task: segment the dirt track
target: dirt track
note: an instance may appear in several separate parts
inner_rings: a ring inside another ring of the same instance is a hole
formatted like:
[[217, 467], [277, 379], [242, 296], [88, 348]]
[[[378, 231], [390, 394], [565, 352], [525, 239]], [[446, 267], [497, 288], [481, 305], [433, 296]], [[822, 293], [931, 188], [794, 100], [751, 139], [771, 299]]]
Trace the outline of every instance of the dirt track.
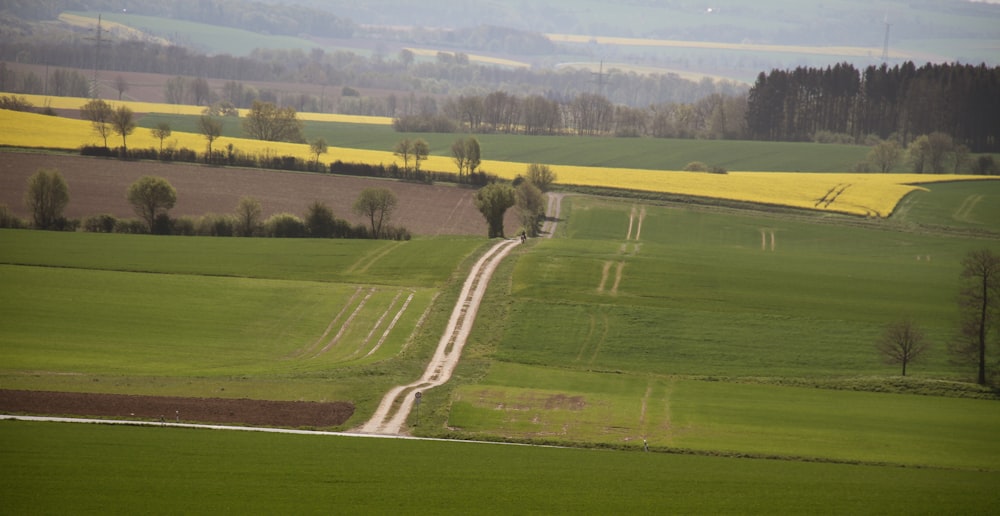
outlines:
[[[395, 387], [384, 396], [379, 406], [368, 421], [354, 430], [363, 433], [398, 435], [403, 432], [403, 427], [415, 403], [419, 403], [418, 395], [424, 390], [439, 386], [448, 381], [457, 365], [468, 336], [473, 326], [478, 309], [491, 277], [496, 268], [511, 250], [520, 243], [519, 239], [499, 241], [474, 265], [467, 279], [434, 355], [421, 378], [412, 383]], [[561, 209], [562, 194], [550, 194], [547, 211], [547, 219], [542, 229], [544, 235], [550, 238], [555, 232]]]

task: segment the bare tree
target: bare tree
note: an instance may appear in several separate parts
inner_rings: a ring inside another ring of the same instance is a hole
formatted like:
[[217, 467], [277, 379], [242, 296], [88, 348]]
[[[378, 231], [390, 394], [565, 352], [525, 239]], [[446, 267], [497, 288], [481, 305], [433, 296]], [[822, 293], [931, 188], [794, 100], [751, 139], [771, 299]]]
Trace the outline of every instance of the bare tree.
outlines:
[[208, 161], [212, 163], [213, 157], [212, 148], [212, 144], [214, 140], [221, 136], [223, 126], [222, 121], [208, 115], [204, 115], [200, 117], [198, 122], [199, 130], [206, 139], [208, 143], [207, 154]]
[[989, 249], [981, 249], [968, 253], [963, 260], [961, 277], [966, 282], [959, 295], [959, 305], [961, 313], [961, 322], [958, 338], [951, 344], [951, 351], [960, 361], [978, 363], [977, 384], [986, 385], [986, 349], [989, 339], [996, 336], [998, 318], [1000, 318], [1000, 256]]
[[117, 134], [121, 136], [123, 140], [123, 149], [127, 150], [126, 137], [134, 131], [136, 124], [133, 111], [126, 106], [122, 105], [113, 111], [111, 122], [112, 130]]
[[876, 344], [876, 348], [882, 356], [886, 364], [901, 365], [901, 375], [906, 376], [907, 365], [917, 360], [928, 348], [924, 333], [911, 318], [904, 318], [887, 325], [882, 335]]
[[240, 236], [249, 237], [257, 233], [261, 225], [262, 207], [260, 201], [252, 197], [242, 197], [239, 202], [236, 210], [237, 226], [237, 234]]
[[121, 101], [123, 96], [124, 92], [128, 90], [129, 84], [123, 76], [118, 75], [115, 80], [115, 87], [118, 92], [118, 100]]
[[315, 164], [318, 169], [320, 155], [328, 152], [328, 146], [326, 141], [323, 137], [318, 137], [310, 143], [310, 148], [312, 153], [316, 156], [315, 160]]
[[410, 139], [405, 138], [396, 143], [393, 149], [394, 155], [401, 158], [404, 163], [403, 171], [407, 171], [409, 167], [409, 163], [412, 153], [412, 143]]
[[414, 171], [420, 171], [420, 162], [427, 159], [429, 154], [429, 145], [427, 141], [421, 138], [412, 141], [412, 154], [414, 161]]
[[384, 225], [388, 223], [397, 205], [397, 199], [394, 193], [390, 190], [383, 188], [367, 188], [363, 190], [354, 204], [353, 211], [360, 216], [367, 217], [370, 221], [372, 232], [371, 238], [380, 238]]
[[110, 104], [100, 99], [95, 99], [87, 102], [80, 110], [80, 114], [83, 119], [90, 121], [95, 132], [103, 138], [105, 148], [107, 148], [107, 137], [112, 133], [111, 124], [114, 111]]
[[305, 142], [302, 132], [302, 123], [297, 118], [296, 112], [292, 107], [278, 108], [274, 103], [254, 101], [249, 112], [243, 121], [243, 129], [252, 138], [267, 141], [285, 141], [295, 143], [301, 143]]
[[167, 138], [172, 134], [172, 130], [168, 122], [159, 122], [155, 128], [151, 129], [151, 133], [153, 137], [159, 139], [160, 143], [160, 153], [164, 152], [163, 151], [163, 141]]

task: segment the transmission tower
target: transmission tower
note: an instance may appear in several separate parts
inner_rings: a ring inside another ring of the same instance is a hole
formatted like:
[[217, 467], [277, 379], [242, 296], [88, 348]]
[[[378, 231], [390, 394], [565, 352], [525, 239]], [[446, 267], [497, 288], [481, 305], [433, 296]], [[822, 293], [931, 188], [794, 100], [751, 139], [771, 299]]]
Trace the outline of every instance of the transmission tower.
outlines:
[[95, 53], [93, 77], [91, 88], [91, 98], [98, 98], [98, 74], [101, 48], [102, 44], [102, 39], [103, 33], [108, 31], [102, 28], [102, 15], [99, 14], [97, 25], [95, 31], [95, 36], [86, 38], [86, 39], [95, 41]]
[[890, 29], [891, 25], [888, 21], [888, 13], [886, 12], [884, 19], [885, 32], [884, 39], [883, 49], [881, 59], [883, 64], [888, 64], [889, 56], [889, 43]]

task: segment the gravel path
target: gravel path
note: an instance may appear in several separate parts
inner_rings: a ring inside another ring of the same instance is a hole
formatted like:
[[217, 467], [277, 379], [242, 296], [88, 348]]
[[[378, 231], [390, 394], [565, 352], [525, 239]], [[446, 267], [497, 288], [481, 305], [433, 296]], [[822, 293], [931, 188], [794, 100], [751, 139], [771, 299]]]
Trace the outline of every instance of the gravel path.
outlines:
[[[401, 433], [407, 417], [423, 391], [447, 383], [457, 365], [468, 336], [471, 331], [480, 304], [494, 270], [512, 249], [521, 243], [519, 238], [498, 242], [474, 265], [464, 285], [458, 302], [453, 310], [447, 326], [434, 355], [421, 378], [412, 383], [395, 387], [386, 394], [370, 419], [354, 431], [362, 433], [397, 435]], [[563, 194], [549, 194], [546, 220], [541, 232], [550, 239], [557, 227]]]

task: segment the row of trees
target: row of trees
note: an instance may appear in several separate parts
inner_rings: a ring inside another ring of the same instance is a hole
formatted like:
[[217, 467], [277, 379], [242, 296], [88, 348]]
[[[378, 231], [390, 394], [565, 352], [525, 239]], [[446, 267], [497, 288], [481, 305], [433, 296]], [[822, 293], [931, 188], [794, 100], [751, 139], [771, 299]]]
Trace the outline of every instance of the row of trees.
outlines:
[[760, 74], [748, 94], [746, 118], [748, 136], [753, 139], [783, 141], [804, 141], [812, 139], [817, 132], [825, 131], [850, 135], [856, 142], [871, 134], [884, 139], [896, 133], [904, 146], [919, 135], [941, 132], [951, 135], [955, 141], [976, 152], [1000, 152], [1000, 97], [996, 94], [1000, 80], [1000, 67], [947, 64], [928, 64], [920, 67], [908, 62], [894, 67], [871, 66], [860, 72], [848, 63], [822, 69], [800, 67], [793, 70], [775, 70]]
[[582, 93], [566, 101], [540, 95], [522, 97], [502, 91], [496, 91], [485, 95], [463, 95], [420, 107], [421, 112], [394, 118], [394, 127], [401, 132], [460, 132], [538, 135], [573, 134], [589, 136], [684, 138], [716, 138], [739, 139], [745, 135], [746, 106], [745, 97], [713, 94], [690, 104], [668, 103], [639, 108], [613, 104], [606, 96], [589, 93]]
[[[407, 229], [392, 226], [390, 222], [399, 202], [392, 191], [384, 188], [369, 188], [362, 191], [352, 207], [353, 212], [368, 221], [368, 225], [352, 225], [345, 220], [334, 217], [332, 210], [319, 200], [309, 206], [304, 219], [288, 213], [275, 214], [264, 221], [262, 206], [259, 200], [249, 197], [241, 198], [233, 215], [206, 215], [197, 219], [187, 218], [172, 219], [168, 214], [177, 202], [177, 191], [166, 179], [153, 176], [144, 176], [129, 186], [125, 196], [138, 217], [138, 221], [122, 219], [106, 214], [89, 217], [81, 223], [85, 231], [100, 232], [139, 233], [214, 236], [245, 236], [340, 238], [367, 238], [410, 239]], [[28, 179], [24, 202], [32, 214], [31, 227], [47, 230], [75, 230], [81, 225], [80, 221], [69, 221], [62, 214], [70, 200], [69, 187], [62, 175], [55, 169], [40, 169]], [[0, 212], [1, 227], [26, 227], [4, 207]]]

